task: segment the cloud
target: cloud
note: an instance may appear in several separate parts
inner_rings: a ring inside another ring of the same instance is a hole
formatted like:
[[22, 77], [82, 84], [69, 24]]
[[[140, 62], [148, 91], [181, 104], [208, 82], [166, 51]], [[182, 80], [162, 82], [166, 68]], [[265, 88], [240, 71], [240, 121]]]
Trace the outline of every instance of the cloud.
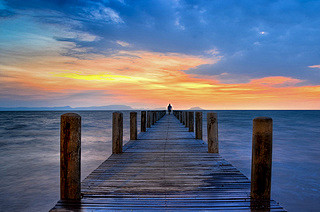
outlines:
[[[230, 109], [248, 109], [252, 108], [271, 109], [282, 107], [299, 108], [314, 108], [319, 107], [320, 86], [300, 86], [301, 80], [289, 77], [277, 76], [253, 79], [246, 83], [232, 83], [226, 84], [217, 79], [195, 74], [186, 74], [188, 70], [208, 64], [215, 64], [218, 60], [195, 55], [190, 55], [174, 53], [164, 53], [144, 51], [118, 51], [109, 56], [97, 55], [92, 55], [90, 60], [83, 59], [79, 60], [64, 56], [57, 65], [56, 59], [47, 61], [43, 64], [31, 65], [27, 66], [24, 64], [11, 70], [6, 67], [2, 67], [6, 72], [6, 76], [1, 78], [1, 84], [8, 85], [5, 93], [15, 95], [20, 94], [29, 95], [29, 99], [49, 99], [63, 99], [66, 105], [79, 106], [84, 98], [91, 103], [102, 105], [104, 101], [110, 104], [135, 104], [140, 103], [136, 106], [155, 105], [164, 105], [169, 101], [177, 107], [192, 106], [200, 106], [205, 108]], [[97, 91], [100, 95], [89, 96], [90, 91]], [[68, 102], [67, 96], [71, 95], [73, 98]], [[304, 102], [302, 104], [296, 102]]]
[[210, 54], [216, 56], [220, 54], [219, 50], [215, 48], [205, 51], [205, 53]]
[[182, 24], [181, 23], [181, 22], [179, 17], [177, 17], [175, 22], [175, 26], [177, 26], [177, 28], [181, 30], [185, 30], [185, 26]]
[[129, 43], [122, 41], [118, 41], [120, 40], [116, 41], [116, 43], [123, 47], [128, 47], [131, 45]]
[[[296, 101], [304, 102], [312, 108], [318, 107], [319, 71], [304, 71], [308, 64], [319, 64], [318, 48], [320, 42], [318, 25], [320, 16], [315, 8], [320, 8], [320, 1], [271, 1], [263, 0], [256, 3], [241, 1], [224, 2], [220, 1], [163, 1], [159, 0], [141, 1], [94, 1], [78, 0], [62, 1], [10, 0], [0, 4], [1, 13], [0, 32], [0, 74], [7, 76], [1, 79], [1, 86], [10, 97], [17, 85], [17, 90], [35, 92], [41, 98], [51, 97], [60, 93], [66, 94], [73, 89], [78, 92], [101, 90], [105, 91], [110, 101], [126, 101], [148, 103], [145, 99], [155, 103], [164, 104], [169, 98], [189, 104], [199, 102], [205, 106], [215, 105], [221, 107], [228, 106], [241, 107], [253, 105], [271, 107], [267, 100], [272, 100], [276, 106], [291, 106]], [[319, 68], [319, 65], [313, 65], [308, 68]]]
[[124, 23], [124, 22], [117, 12], [114, 10], [108, 7], [105, 7], [101, 5], [101, 6], [98, 7], [90, 10], [88, 11], [91, 16], [91, 18], [96, 19], [94, 20], [99, 20], [108, 21], [119, 24], [120, 23]]
[[310, 68], [320, 68], [320, 65], [314, 65], [312, 66], [307, 66]]
[[256, 84], [263, 85], [271, 87], [283, 87], [292, 86], [297, 84], [303, 82], [302, 80], [290, 78], [289, 77], [277, 76], [275, 77], [267, 77], [259, 79], [255, 79], [251, 80], [250, 84]]
[[[33, 95], [29, 98], [35, 98], [38, 94], [42, 98], [50, 98], [54, 95], [61, 93], [67, 93], [71, 90], [80, 92], [83, 90], [104, 90], [109, 94], [120, 96], [122, 92], [126, 92], [130, 93], [130, 89], [135, 91], [135, 87], [141, 89], [157, 89], [166, 87], [162, 83], [169, 82], [177, 77], [187, 77], [181, 70], [186, 70], [203, 64], [216, 62], [213, 59], [190, 55], [171, 53], [166, 54], [143, 51], [119, 51], [108, 57], [101, 55], [92, 55], [90, 60], [79, 60], [72, 57], [64, 56], [49, 58], [51, 57], [34, 58], [37, 62], [31, 60], [23, 61], [19, 64], [16, 63], [15, 66], [7, 65], [0, 66], [6, 76], [1, 78], [1, 82], [2, 86], [7, 85], [11, 88], [7, 92], [17, 95], [26, 92]], [[114, 97], [114, 101], [120, 97]]]

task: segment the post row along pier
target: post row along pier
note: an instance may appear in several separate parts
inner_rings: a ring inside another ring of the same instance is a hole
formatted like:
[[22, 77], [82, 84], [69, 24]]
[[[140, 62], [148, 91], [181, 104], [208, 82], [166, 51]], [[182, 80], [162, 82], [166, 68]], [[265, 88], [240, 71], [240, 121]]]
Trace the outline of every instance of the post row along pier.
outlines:
[[252, 159], [251, 181], [228, 162], [219, 155], [218, 120], [216, 113], [207, 113], [207, 143], [202, 140], [203, 113], [198, 111], [175, 111], [170, 116], [164, 111], [141, 111], [141, 133], [137, 133], [137, 112], [130, 112], [130, 141], [123, 146], [123, 113], [114, 111], [112, 121], [113, 125], [112, 134], [112, 155], [80, 183], [81, 139], [81, 117], [74, 113], [68, 113], [61, 116], [61, 141], [60, 199], [51, 211], [103, 211], [107, 210], [192, 211], [214, 211], [218, 210], [231, 211], [285, 211], [278, 203], [270, 199], [271, 183], [272, 143], [272, 119], [267, 117], [258, 117], [253, 120]]

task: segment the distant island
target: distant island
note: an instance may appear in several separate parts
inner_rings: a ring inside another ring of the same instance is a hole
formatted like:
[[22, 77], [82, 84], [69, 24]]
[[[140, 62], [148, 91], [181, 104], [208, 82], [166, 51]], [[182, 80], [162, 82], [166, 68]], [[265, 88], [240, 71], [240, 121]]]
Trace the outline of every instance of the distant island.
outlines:
[[187, 110], [205, 110], [199, 107], [193, 107]]
[[0, 111], [66, 111], [89, 110], [133, 110], [133, 108], [129, 106], [123, 105], [109, 105], [107, 106], [100, 106], [82, 107], [74, 107], [74, 108], [69, 106], [57, 107], [0, 107]]

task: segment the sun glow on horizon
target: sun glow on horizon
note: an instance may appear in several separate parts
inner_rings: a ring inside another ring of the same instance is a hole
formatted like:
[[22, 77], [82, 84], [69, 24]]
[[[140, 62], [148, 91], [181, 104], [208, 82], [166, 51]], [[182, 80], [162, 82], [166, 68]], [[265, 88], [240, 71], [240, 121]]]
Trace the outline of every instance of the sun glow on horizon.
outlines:
[[[9, 67], [5, 77], [1, 81], [9, 86], [16, 86], [15, 92], [19, 93], [23, 90], [24, 95], [37, 99], [45, 93], [49, 98], [66, 96], [66, 102], [69, 95], [80, 96], [75, 102], [71, 97], [70, 101], [78, 103], [82, 101], [82, 106], [87, 106], [83, 98], [99, 105], [111, 103], [135, 105], [139, 107], [148, 106], [159, 107], [170, 102], [177, 108], [188, 108], [192, 106], [199, 106], [204, 108], [227, 109], [261, 109], [290, 107], [294, 106], [304, 108], [317, 109], [320, 105], [318, 96], [320, 95], [320, 86], [300, 85], [304, 80], [281, 76], [276, 76], [253, 79], [246, 83], [225, 83], [217, 77], [210, 78], [203, 75], [188, 74], [184, 71], [201, 67], [202, 65], [213, 64], [219, 61], [219, 57], [206, 58], [194, 55], [171, 53], [162, 53], [142, 51], [119, 51], [109, 56], [94, 55], [89, 59], [74, 59], [66, 57], [60, 59], [58, 65], [56, 60], [34, 65], [22, 63], [20, 67], [16, 65], [14, 69]], [[91, 96], [92, 92], [100, 92], [97, 96]], [[82, 92], [90, 94], [82, 96]]]
[[[80, 1], [67, 1], [63, 3], [56, 1], [42, 1], [35, 5], [32, 1], [0, 1], [0, 29], [0, 107], [74, 106], [91, 106], [117, 104], [124, 104], [136, 108], [158, 108], [171, 102], [176, 108], [188, 108], [196, 106], [209, 109], [320, 109], [320, 68], [316, 42], [319, 36], [317, 30], [319, 15], [313, 12], [316, 2], [305, 2], [298, 5], [300, 9], [293, 9], [292, 4], [280, 2], [269, 4], [262, 8], [263, 16], [259, 13], [251, 13], [250, 7], [262, 9], [258, 4], [243, 2], [236, 5], [230, 4], [221, 4], [218, 8], [214, 0], [204, 4], [200, 2], [173, 2], [159, 1], [156, 10], [153, 4], [136, 1]], [[286, 13], [273, 13], [277, 7], [291, 12]], [[275, 18], [283, 20], [280, 24], [274, 24]], [[223, 11], [238, 11], [233, 13]]]

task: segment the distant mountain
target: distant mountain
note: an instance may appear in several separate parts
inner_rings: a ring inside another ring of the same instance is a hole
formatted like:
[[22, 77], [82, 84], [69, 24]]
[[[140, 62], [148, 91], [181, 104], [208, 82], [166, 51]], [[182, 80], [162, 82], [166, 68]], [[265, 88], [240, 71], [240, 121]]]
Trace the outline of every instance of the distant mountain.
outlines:
[[158, 108], [153, 109], [155, 110], [167, 110], [167, 108], [165, 107], [162, 107]]
[[187, 110], [205, 110], [199, 107], [193, 107]]
[[133, 108], [129, 106], [123, 105], [110, 105], [106, 106], [100, 106], [84, 107], [77, 107], [73, 109], [77, 110], [133, 110]]
[[74, 110], [72, 111], [81, 110], [133, 110], [133, 108], [129, 106], [123, 105], [110, 105], [106, 106], [100, 106], [82, 107], [77, 107], [73, 108], [69, 106], [59, 107], [15, 107], [11, 108], [7, 107], [0, 107], [0, 111], [65, 111]]
[[11, 107], [13, 108], [5, 107], [0, 107], [0, 111], [48, 111], [65, 110], [73, 110], [73, 108], [69, 106], [65, 106], [63, 107]]

